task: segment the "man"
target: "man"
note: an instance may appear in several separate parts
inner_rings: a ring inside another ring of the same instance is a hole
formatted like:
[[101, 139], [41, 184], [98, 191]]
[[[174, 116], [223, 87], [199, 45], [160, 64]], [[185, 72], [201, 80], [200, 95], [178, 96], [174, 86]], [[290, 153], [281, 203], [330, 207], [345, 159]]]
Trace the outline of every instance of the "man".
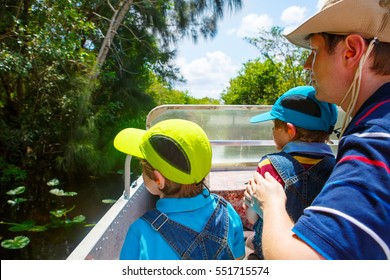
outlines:
[[390, 259], [390, 71], [390, 0], [327, 0], [319, 12], [285, 37], [294, 44], [311, 49], [311, 53], [304, 67], [311, 71], [312, 84], [316, 90], [316, 97], [320, 100], [337, 104], [346, 112], [337, 154], [336, 165], [329, 179], [321, 192], [309, 207], [305, 209], [304, 215], [293, 225], [285, 209], [286, 198], [283, 189], [271, 175], [267, 174], [263, 177], [257, 172], [249, 182], [245, 196], [252, 196], [261, 206], [263, 213], [263, 252], [266, 259]]

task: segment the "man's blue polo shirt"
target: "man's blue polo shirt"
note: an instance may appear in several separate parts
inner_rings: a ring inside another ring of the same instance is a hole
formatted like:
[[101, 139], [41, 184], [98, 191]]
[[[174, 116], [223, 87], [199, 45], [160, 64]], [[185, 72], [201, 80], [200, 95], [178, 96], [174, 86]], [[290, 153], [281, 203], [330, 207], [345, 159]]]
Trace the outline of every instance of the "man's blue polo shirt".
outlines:
[[336, 165], [329, 179], [321, 192], [296, 223], [293, 230], [298, 236], [324, 257], [328, 259], [390, 259], [390, 82], [380, 88], [366, 101], [353, 118], [339, 143]]
[[[154, 230], [147, 222], [142, 219], [138, 219], [130, 226], [120, 254], [120, 259], [147, 260], [162, 260], [179, 259], [178, 255], [168, 244], [159, 233]], [[171, 219], [188, 227], [198, 232], [202, 231], [217, 204], [216, 199], [210, 195], [205, 198], [203, 194], [200, 194], [192, 198], [162, 198], [157, 201], [156, 208], [167, 215]], [[243, 258], [245, 253], [244, 236], [242, 223], [239, 216], [230, 203], [228, 203], [227, 207], [229, 218], [229, 225], [228, 242], [235, 258]]]

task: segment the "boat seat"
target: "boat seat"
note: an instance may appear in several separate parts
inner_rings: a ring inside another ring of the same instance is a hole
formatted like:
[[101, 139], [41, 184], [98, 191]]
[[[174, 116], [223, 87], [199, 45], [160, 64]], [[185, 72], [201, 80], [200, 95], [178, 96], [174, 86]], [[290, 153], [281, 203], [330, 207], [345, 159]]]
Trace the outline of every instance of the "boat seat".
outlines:
[[228, 170], [224, 171], [213, 171], [208, 175], [207, 182], [211, 192], [217, 194], [221, 196], [230, 202], [240, 216], [243, 224], [244, 229], [252, 230], [252, 226], [247, 220], [245, 211], [243, 207], [244, 192], [246, 188], [246, 183], [249, 179], [253, 177], [254, 170], [239, 170], [237, 171]]

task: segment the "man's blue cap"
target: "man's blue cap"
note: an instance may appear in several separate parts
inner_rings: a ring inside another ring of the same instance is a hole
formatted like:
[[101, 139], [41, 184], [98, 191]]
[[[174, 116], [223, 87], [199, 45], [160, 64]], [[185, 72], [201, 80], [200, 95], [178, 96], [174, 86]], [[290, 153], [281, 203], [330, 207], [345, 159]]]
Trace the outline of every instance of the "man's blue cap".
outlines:
[[309, 130], [318, 130], [327, 132], [330, 134], [332, 133], [338, 116], [338, 113], [336, 105], [320, 101], [315, 98], [315, 89], [311, 86], [299, 86], [289, 90], [281, 96], [277, 100], [270, 111], [253, 117], [250, 120], [251, 123], [255, 123], [278, 119], [285, 122], [291, 123], [296, 126]]

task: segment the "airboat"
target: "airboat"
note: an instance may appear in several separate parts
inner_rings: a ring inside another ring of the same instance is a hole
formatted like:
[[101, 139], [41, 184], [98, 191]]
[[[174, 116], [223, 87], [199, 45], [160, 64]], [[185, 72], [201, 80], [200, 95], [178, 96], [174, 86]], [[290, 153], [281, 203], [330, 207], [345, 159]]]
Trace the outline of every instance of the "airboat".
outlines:
[[[185, 119], [195, 122], [202, 127], [208, 136], [212, 147], [213, 154], [211, 171], [206, 178], [206, 182], [212, 193], [216, 193], [222, 196], [230, 202], [240, 215], [245, 231], [250, 233], [251, 227], [245, 216], [245, 212], [242, 206], [245, 184], [255, 171], [258, 162], [262, 155], [276, 151], [271, 132], [272, 122], [252, 124], [249, 121], [251, 117], [269, 111], [272, 106], [268, 105], [161, 105], [149, 112], [146, 122], [146, 129], [161, 121], [168, 119]], [[131, 172], [130, 168], [132, 157], [127, 155], [124, 164], [124, 192], [116, 202], [98, 222], [68, 257], [67, 260], [114, 260], [119, 259], [120, 251], [128, 229], [131, 224], [148, 210], [155, 207], [156, 198], [147, 191], [143, 183], [142, 176], [130, 182]], [[338, 141], [334, 135], [330, 146], [336, 155]], [[339, 116], [339, 120], [343, 118]]]

